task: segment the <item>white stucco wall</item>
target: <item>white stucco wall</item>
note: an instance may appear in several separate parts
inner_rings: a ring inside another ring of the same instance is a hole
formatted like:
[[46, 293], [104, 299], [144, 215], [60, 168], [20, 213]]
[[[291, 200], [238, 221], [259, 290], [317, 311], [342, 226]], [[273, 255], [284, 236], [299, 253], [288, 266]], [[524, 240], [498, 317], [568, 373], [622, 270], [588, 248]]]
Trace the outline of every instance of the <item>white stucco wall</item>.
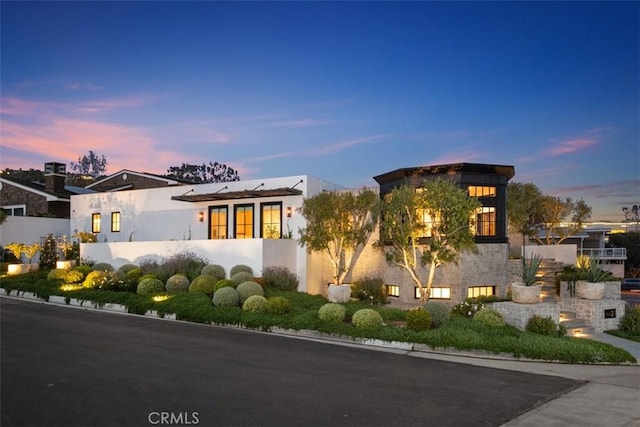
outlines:
[[557, 262], [560, 262], [566, 265], [575, 265], [577, 258], [577, 245], [573, 244], [563, 244], [559, 245], [531, 245], [525, 246], [524, 250], [526, 258], [531, 258], [534, 253], [548, 259], [553, 259]]
[[70, 219], [39, 217], [15, 216], [8, 216], [6, 222], [0, 225], [0, 245], [4, 246], [13, 242], [17, 243], [32, 244], [40, 241], [40, 237], [45, 237], [49, 234], [60, 236], [62, 235], [70, 237]]

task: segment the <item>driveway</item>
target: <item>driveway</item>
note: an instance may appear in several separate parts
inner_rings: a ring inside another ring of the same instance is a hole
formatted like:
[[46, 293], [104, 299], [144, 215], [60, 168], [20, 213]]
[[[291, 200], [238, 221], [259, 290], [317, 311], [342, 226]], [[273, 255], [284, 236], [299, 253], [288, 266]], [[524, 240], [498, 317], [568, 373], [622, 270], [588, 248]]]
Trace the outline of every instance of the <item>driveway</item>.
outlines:
[[578, 387], [582, 381], [412, 357], [402, 354], [288, 338], [243, 330], [115, 314], [0, 298], [1, 318], [1, 425], [62, 426], [242, 425], [283, 426], [338, 426], [343, 425], [390, 426], [499, 425]]

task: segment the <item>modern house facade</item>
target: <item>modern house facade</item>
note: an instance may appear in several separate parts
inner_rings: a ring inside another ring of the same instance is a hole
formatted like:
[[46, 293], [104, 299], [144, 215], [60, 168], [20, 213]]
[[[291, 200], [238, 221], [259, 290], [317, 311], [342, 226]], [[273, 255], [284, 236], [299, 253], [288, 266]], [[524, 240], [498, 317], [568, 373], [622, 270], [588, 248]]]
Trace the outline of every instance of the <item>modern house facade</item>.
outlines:
[[[187, 251], [227, 268], [240, 263], [250, 265], [258, 275], [265, 266], [284, 265], [299, 276], [299, 290], [315, 294], [324, 294], [332, 276], [332, 267], [322, 253], [310, 253], [298, 244], [299, 230], [305, 228], [306, 223], [299, 211], [304, 199], [324, 191], [346, 190], [341, 186], [306, 175], [256, 180], [187, 185], [171, 185], [155, 188], [102, 192], [71, 197], [71, 234], [81, 231], [94, 232], [99, 242], [80, 245], [82, 257], [118, 266], [151, 258], [160, 258]], [[506, 185], [515, 172], [512, 166], [487, 165], [463, 163], [400, 169], [374, 177], [380, 186], [381, 196], [405, 182], [416, 186], [425, 179], [445, 178], [453, 181], [482, 202], [473, 220], [478, 250], [462, 254], [459, 264], [442, 267], [437, 272], [431, 298], [454, 303], [471, 296], [505, 294], [508, 281], [508, 241], [506, 231]], [[382, 277], [392, 301], [400, 305], [411, 305], [418, 303], [415, 285], [403, 270], [387, 265], [383, 254], [374, 247], [380, 236], [374, 232], [358, 257], [358, 261], [347, 281], [368, 277]]]

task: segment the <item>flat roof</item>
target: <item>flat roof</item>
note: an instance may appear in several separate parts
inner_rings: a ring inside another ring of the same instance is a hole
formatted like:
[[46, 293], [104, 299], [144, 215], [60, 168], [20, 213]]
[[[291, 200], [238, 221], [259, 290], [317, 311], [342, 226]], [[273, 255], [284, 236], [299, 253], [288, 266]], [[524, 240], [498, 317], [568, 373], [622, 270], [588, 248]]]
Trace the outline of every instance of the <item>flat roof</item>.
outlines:
[[504, 165], [483, 164], [469, 163], [456, 163], [454, 164], [436, 165], [402, 168], [373, 177], [374, 180], [380, 184], [405, 178], [410, 176], [419, 175], [427, 175], [455, 173], [466, 173], [495, 174], [505, 176], [509, 179], [515, 175], [515, 171], [514, 166]]
[[171, 196], [172, 201], [173, 200], [189, 202], [197, 202], [218, 201], [239, 199], [271, 197], [294, 196], [301, 195], [303, 194], [302, 190], [285, 187], [281, 188], [260, 190], [247, 190], [209, 193], [188, 195]]

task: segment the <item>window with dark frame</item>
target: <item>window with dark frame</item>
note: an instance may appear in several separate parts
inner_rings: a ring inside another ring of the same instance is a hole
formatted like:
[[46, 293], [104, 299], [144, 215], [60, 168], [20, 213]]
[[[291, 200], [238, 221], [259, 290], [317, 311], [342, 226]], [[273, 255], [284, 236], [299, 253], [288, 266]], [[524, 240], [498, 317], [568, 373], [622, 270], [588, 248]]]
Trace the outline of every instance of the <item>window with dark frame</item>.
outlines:
[[260, 232], [262, 238], [273, 239], [277, 239], [281, 238], [282, 222], [282, 203], [280, 202], [261, 203], [261, 227]]
[[253, 238], [253, 225], [254, 207], [253, 203], [248, 205], [235, 205], [235, 239], [248, 239]]
[[112, 212], [111, 215], [111, 231], [114, 232], [120, 232], [121, 230], [121, 213], [119, 212]]
[[468, 293], [467, 297], [470, 298], [476, 298], [480, 296], [491, 296], [495, 295], [495, 286], [474, 286], [468, 288]]
[[92, 233], [100, 233], [101, 231], [101, 214], [99, 213], [93, 213], [92, 216]]
[[228, 235], [228, 206], [216, 206], [209, 208], [210, 228], [210, 234], [209, 238], [214, 240], [221, 239], [227, 239]]

